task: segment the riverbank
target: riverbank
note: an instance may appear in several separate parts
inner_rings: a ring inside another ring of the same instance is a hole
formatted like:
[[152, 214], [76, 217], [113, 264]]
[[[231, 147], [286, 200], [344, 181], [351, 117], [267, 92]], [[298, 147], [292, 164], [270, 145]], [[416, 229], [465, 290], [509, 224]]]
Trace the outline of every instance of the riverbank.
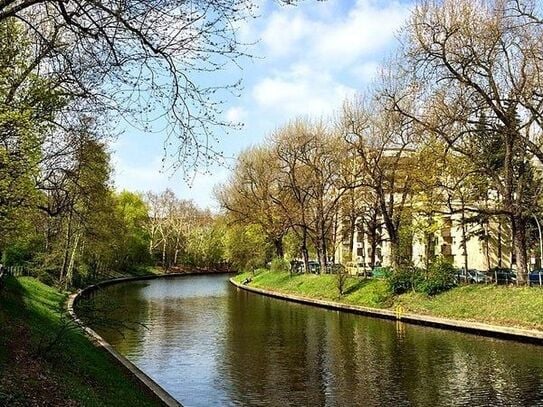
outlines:
[[543, 331], [543, 289], [532, 287], [507, 287], [491, 285], [471, 285], [458, 287], [433, 297], [418, 293], [409, 293], [397, 296], [392, 295], [385, 280], [365, 280], [353, 277], [349, 277], [345, 285], [344, 296], [338, 297], [337, 278], [332, 275], [299, 274], [291, 276], [287, 273], [279, 273], [260, 269], [255, 275], [248, 273], [239, 274], [234, 279], [238, 284], [247, 278], [253, 279], [249, 286], [286, 294], [290, 294], [311, 299], [332, 301], [342, 304], [373, 308], [379, 310], [395, 311], [400, 306], [403, 313], [407, 313], [508, 327]]
[[44, 284], [31, 277], [10, 278], [5, 279], [5, 286], [0, 293], [0, 385], [0, 405], [21, 406], [25, 405], [104, 406], [115, 406], [122, 400], [123, 405], [138, 406], [157, 406], [162, 405], [144, 389], [102, 350], [95, 346], [73, 322], [64, 310], [67, 294]]

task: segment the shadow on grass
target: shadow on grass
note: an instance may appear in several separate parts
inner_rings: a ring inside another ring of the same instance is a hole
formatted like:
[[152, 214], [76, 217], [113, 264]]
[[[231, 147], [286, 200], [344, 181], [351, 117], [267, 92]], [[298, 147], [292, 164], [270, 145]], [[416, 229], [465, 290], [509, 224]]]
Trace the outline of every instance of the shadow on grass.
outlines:
[[113, 400], [123, 400], [124, 405], [137, 406], [159, 405], [154, 398], [138, 387], [139, 383], [117, 366], [110, 356], [90, 342], [66, 314], [64, 308], [66, 295], [27, 277], [23, 280], [10, 277], [0, 295], [0, 347], [6, 351], [0, 353], [0, 405], [20, 406], [25, 405], [115, 405]]
[[357, 291], [367, 285], [372, 281], [367, 279], [361, 280], [360, 279], [351, 285], [345, 290], [344, 291], [343, 296], [348, 295], [353, 293]]

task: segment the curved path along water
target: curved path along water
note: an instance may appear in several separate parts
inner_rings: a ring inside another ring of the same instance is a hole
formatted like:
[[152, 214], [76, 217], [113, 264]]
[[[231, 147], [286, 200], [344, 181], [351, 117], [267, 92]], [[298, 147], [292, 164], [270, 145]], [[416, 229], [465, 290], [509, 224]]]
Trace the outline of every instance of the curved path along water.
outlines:
[[194, 276], [123, 283], [102, 289], [90, 300], [97, 308], [107, 308], [109, 317], [124, 324], [114, 329], [90, 325], [118, 351], [139, 367], [185, 406], [410, 406], [497, 406], [543, 406], [543, 347], [378, 319], [334, 311], [283, 301], [237, 289], [228, 283], [228, 275]]

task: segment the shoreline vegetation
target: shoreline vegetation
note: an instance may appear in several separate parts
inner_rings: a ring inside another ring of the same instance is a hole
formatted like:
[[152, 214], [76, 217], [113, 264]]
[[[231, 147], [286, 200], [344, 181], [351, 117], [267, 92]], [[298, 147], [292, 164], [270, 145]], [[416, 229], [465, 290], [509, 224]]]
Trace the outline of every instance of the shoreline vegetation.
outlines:
[[103, 350], [96, 346], [71, 319], [66, 313], [65, 306], [68, 293], [42, 283], [31, 277], [6, 277], [1, 293], [0, 322], [0, 389], [0, 405], [21, 406], [29, 405], [102, 406], [115, 406], [122, 400], [124, 405], [137, 406], [158, 406], [163, 405], [134, 379]]
[[492, 285], [473, 284], [456, 287], [435, 296], [412, 292], [396, 295], [392, 293], [386, 280], [378, 279], [361, 279], [357, 277], [347, 277], [343, 296], [338, 296], [337, 276], [328, 274], [295, 274], [291, 276], [288, 272], [270, 271], [266, 269], [257, 269], [255, 273], [247, 272], [236, 275], [233, 280], [240, 283], [249, 278], [249, 286], [298, 296], [372, 308], [393, 310], [400, 305], [404, 312], [509, 327], [524, 329], [533, 329], [543, 331], [543, 288], [530, 287], [508, 287]]

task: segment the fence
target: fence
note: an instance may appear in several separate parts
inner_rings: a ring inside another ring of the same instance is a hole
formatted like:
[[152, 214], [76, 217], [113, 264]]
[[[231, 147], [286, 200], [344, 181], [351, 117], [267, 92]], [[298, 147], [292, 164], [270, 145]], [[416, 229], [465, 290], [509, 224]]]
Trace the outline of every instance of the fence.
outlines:
[[0, 265], [0, 290], [4, 286], [5, 278], [9, 276], [18, 277], [24, 276], [28, 276], [31, 274], [29, 269], [25, 266], [8, 266], [8, 267]]
[[7, 276], [11, 276], [15, 277], [26, 276], [30, 275], [29, 272], [28, 268], [24, 266], [13, 266], [5, 267], [4, 265], [3, 269], [3, 273]]

